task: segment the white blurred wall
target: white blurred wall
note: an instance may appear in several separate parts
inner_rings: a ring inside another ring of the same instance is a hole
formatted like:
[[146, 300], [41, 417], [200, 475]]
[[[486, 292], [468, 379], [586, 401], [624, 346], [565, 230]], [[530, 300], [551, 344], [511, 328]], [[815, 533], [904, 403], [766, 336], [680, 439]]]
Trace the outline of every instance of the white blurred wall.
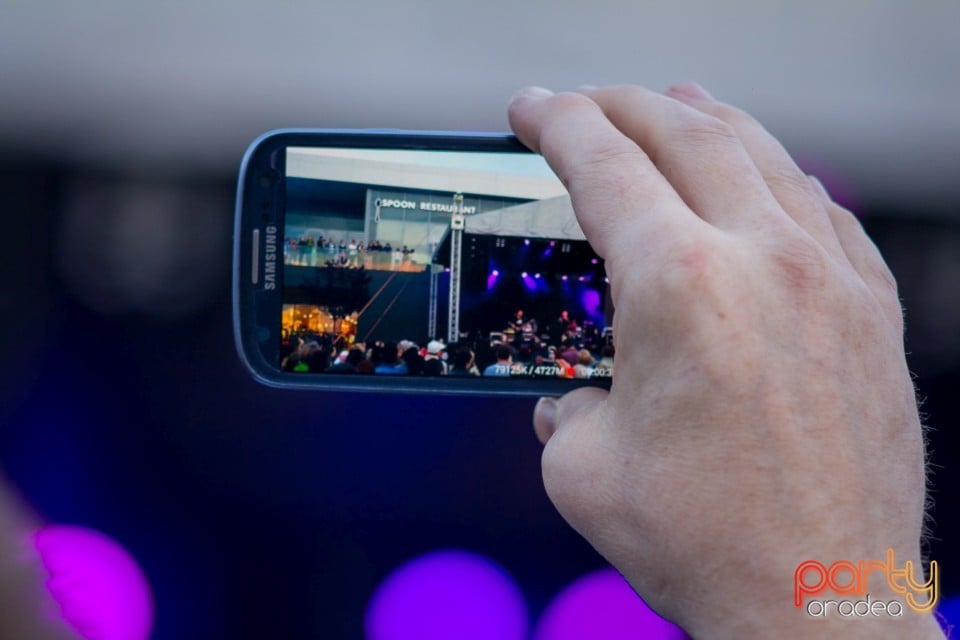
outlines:
[[505, 130], [505, 103], [514, 90], [530, 82], [562, 90], [584, 83], [639, 82], [655, 88], [694, 78], [718, 96], [752, 111], [795, 152], [843, 175], [855, 192], [872, 201], [942, 207], [960, 197], [960, 3], [955, 0], [781, 3], [760, 1], [594, 2], [551, 1], [397, 2], [248, 1], [88, 2], [5, 0], [0, 5], [0, 153], [63, 154], [73, 161], [119, 167], [132, 171], [221, 175], [234, 171], [245, 144], [260, 131], [281, 126], [372, 127]]

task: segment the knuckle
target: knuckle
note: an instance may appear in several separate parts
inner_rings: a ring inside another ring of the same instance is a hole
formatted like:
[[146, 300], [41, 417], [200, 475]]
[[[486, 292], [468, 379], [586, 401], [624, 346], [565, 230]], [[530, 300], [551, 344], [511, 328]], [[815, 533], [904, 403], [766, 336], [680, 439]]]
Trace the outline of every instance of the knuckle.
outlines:
[[667, 318], [676, 318], [679, 310], [697, 304], [707, 298], [716, 287], [715, 282], [720, 274], [712, 248], [707, 242], [696, 240], [657, 248], [649, 256], [651, 268], [639, 268], [634, 265], [615, 268], [615, 276], [611, 278], [611, 295], [618, 313], [623, 317], [642, 317], [654, 323]]
[[677, 296], [701, 298], [705, 292], [713, 290], [717, 283], [718, 277], [724, 273], [720, 260], [720, 248], [713, 242], [703, 239], [698, 239], [675, 246], [664, 261], [659, 275], [660, 293]]
[[745, 127], [756, 127], [761, 125], [751, 116], [742, 110], [727, 104], [718, 102], [712, 105], [708, 111], [710, 114], [737, 129]]
[[570, 109], [581, 109], [585, 107], [590, 107], [595, 108], [595, 104], [585, 95], [573, 92], [559, 92], [547, 99], [549, 106], [553, 109], [563, 110]]
[[862, 240], [867, 251], [863, 260], [862, 275], [881, 297], [891, 297], [896, 305], [899, 309], [899, 293], [898, 284], [893, 273], [870, 238], [857, 216], [847, 209], [832, 203], [829, 207], [830, 220], [839, 233]]
[[626, 163], [633, 163], [642, 159], [642, 153], [639, 149], [615, 142], [600, 143], [592, 148], [589, 155], [584, 158], [582, 162], [577, 165], [578, 169], [588, 172], [607, 171], [614, 167], [618, 169], [616, 173], [622, 173], [618, 166]]
[[674, 126], [680, 140], [690, 146], [717, 145], [725, 145], [739, 140], [735, 128], [729, 123], [712, 115], [688, 109], [684, 109], [680, 111]]
[[571, 156], [566, 146], [569, 142], [559, 129], [569, 126], [570, 116], [590, 111], [596, 112], [600, 109], [597, 104], [582, 94], [572, 93], [560, 93], [550, 98], [550, 112], [554, 116], [541, 137], [541, 150], [545, 157], [567, 155], [569, 161], [560, 177], [568, 191], [574, 184], [589, 185], [594, 184], [613, 185], [617, 191], [623, 191], [629, 184], [637, 179], [637, 166], [648, 159], [639, 147], [620, 133], [613, 131], [606, 131], [590, 139], [583, 140], [577, 153]]
[[820, 291], [825, 287], [828, 281], [829, 271], [828, 267], [829, 259], [823, 248], [811, 239], [800, 237], [788, 237], [775, 244], [773, 251], [773, 261], [779, 274], [787, 286], [796, 292], [813, 291]]
[[781, 162], [766, 168], [762, 171], [763, 179], [774, 193], [783, 192], [793, 193], [799, 196], [808, 198], [813, 202], [817, 202], [817, 196], [812, 185], [806, 175], [794, 164], [790, 162]]
[[828, 207], [828, 213], [831, 219], [832, 224], [840, 230], [853, 234], [853, 233], [867, 235], [860, 222], [854, 214], [845, 208], [831, 202]]
[[571, 166], [562, 180], [566, 188], [570, 189], [571, 185], [580, 182], [587, 184], [600, 183], [614, 186], [612, 191], [619, 194], [625, 192], [637, 179], [636, 166], [646, 158], [641, 150], [637, 147], [625, 144], [623, 140], [596, 141], [585, 155], [576, 164]]

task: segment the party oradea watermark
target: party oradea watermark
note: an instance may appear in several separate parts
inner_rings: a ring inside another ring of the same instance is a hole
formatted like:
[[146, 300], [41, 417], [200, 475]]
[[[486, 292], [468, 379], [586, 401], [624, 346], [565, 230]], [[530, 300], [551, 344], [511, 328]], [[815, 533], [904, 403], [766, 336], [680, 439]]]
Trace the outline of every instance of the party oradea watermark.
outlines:
[[[813, 560], [801, 561], [794, 574], [794, 606], [805, 609], [807, 615], [818, 618], [837, 616], [850, 619], [863, 618], [902, 617], [909, 612], [925, 614], [934, 610], [939, 598], [939, 567], [936, 561], [930, 561], [928, 575], [925, 579], [922, 566], [915, 567], [913, 561], [906, 561], [902, 567], [897, 566], [894, 550], [889, 548], [885, 560], [836, 561], [829, 565]], [[868, 590], [868, 577], [875, 573], [883, 574], [893, 598], [873, 598]], [[830, 593], [838, 597], [830, 599]]]

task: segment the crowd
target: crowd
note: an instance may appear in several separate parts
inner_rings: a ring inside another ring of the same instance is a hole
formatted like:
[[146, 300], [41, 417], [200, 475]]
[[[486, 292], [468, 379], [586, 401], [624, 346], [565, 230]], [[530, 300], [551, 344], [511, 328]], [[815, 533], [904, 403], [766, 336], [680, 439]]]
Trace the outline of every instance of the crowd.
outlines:
[[607, 378], [612, 377], [614, 349], [613, 345], [606, 345], [596, 350], [565, 340], [560, 346], [546, 345], [525, 345], [518, 348], [508, 343], [500, 343], [491, 345], [487, 359], [490, 363], [480, 370], [485, 377], [553, 377], [571, 379]]
[[517, 348], [507, 343], [497, 343], [492, 345], [446, 344], [439, 340], [431, 340], [423, 347], [409, 340], [360, 342], [349, 345], [338, 344], [328, 335], [301, 333], [289, 337], [281, 347], [281, 368], [285, 371], [300, 373], [325, 373], [417, 376], [484, 377], [528, 377], [572, 379], [612, 377], [614, 350], [613, 345], [605, 345], [596, 352], [570, 341], [565, 341], [559, 346], [523, 347]]
[[414, 250], [405, 245], [392, 245], [389, 241], [382, 243], [378, 240], [373, 240], [369, 244], [353, 239], [342, 238], [338, 241], [331, 238], [304, 236], [299, 238], [288, 237], [284, 238], [284, 263], [293, 266], [326, 266], [379, 268], [390, 267], [401, 267], [410, 264]]

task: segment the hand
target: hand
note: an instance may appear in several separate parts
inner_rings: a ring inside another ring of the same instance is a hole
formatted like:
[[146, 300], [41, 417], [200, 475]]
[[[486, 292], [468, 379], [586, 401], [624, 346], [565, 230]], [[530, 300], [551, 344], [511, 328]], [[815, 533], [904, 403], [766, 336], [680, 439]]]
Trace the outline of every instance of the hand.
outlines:
[[[800, 562], [885, 559], [887, 548], [919, 567], [925, 492], [923, 437], [902, 343], [902, 317], [894, 278], [856, 219], [797, 167], [779, 143], [750, 116], [712, 98], [696, 85], [682, 85], [661, 95], [639, 87], [620, 86], [556, 95], [538, 88], [523, 91], [510, 103], [510, 122], [519, 139], [546, 159], [568, 189], [581, 227], [606, 266], [614, 305], [615, 371], [611, 391], [583, 388], [556, 400], [542, 399], [534, 415], [535, 431], [545, 446], [542, 463], [545, 488], [563, 517], [620, 571], [650, 606], [698, 638], [942, 637], [932, 616], [905, 610], [903, 619], [814, 619], [793, 603], [793, 574]], [[872, 599], [894, 597], [878, 573], [869, 580]]]

